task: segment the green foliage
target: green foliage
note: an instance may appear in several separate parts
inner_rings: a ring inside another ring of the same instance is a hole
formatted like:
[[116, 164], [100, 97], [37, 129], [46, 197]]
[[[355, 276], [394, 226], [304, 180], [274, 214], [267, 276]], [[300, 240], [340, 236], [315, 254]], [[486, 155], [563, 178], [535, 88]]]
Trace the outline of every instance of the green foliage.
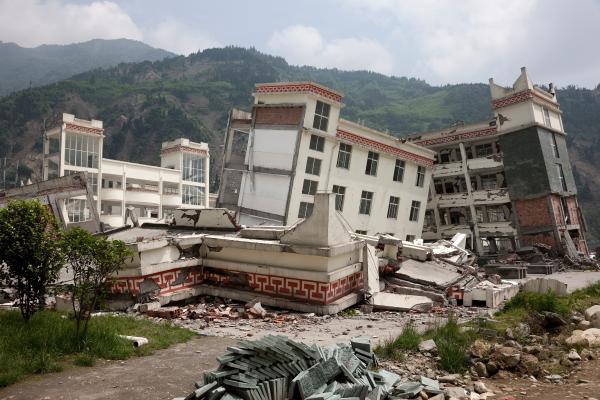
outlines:
[[400, 335], [394, 339], [389, 339], [375, 348], [375, 353], [381, 357], [401, 361], [404, 359], [404, 353], [407, 351], [416, 351], [422, 339], [421, 336], [412, 324], [408, 323], [403, 328]]
[[352, 317], [358, 315], [358, 313], [356, 309], [354, 308], [348, 308], [346, 309], [341, 311], [337, 313], [338, 316], [347, 318]]
[[[133, 356], [151, 355], [155, 350], [166, 348], [173, 344], [187, 341], [196, 336], [192, 331], [164, 324], [157, 324], [147, 320], [141, 320], [125, 316], [104, 316], [94, 317], [90, 322], [88, 334], [82, 348], [76, 339], [75, 332], [75, 322], [64, 314], [48, 311], [44, 311], [34, 314], [29, 322], [25, 322], [18, 312], [6, 311], [0, 313], [0, 387], [7, 386], [30, 374], [38, 374], [59, 371], [68, 363], [85, 366], [94, 365], [96, 358], [113, 359], [126, 359]], [[148, 337], [149, 343], [137, 349], [133, 347], [129, 341], [119, 338], [118, 334]]]
[[0, 264], [5, 263], [5, 268], [0, 268], [0, 283], [16, 290], [22, 316], [27, 320], [39, 309], [44, 308], [47, 286], [55, 280], [64, 260], [63, 255], [58, 245], [61, 233], [54, 217], [47, 208], [36, 200], [19, 200], [9, 202], [8, 206], [0, 211]]
[[570, 312], [567, 298], [559, 296], [553, 291], [549, 291], [545, 294], [525, 292], [520, 292], [514, 297], [507, 302], [503, 308], [503, 311], [520, 310], [527, 310], [539, 312], [553, 312], [565, 316]]
[[103, 237], [97, 237], [79, 228], [72, 228], [64, 234], [63, 245], [68, 267], [73, 273], [72, 295], [73, 307], [76, 323], [76, 340], [85, 339], [91, 314], [96, 307], [97, 303], [105, 293], [106, 283], [112, 274], [118, 271], [127, 257], [131, 256], [131, 253], [122, 241], [110, 241]]
[[441, 324], [425, 333], [423, 337], [433, 339], [436, 344], [438, 355], [440, 358], [440, 367], [449, 372], [454, 373], [464, 372], [468, 368], [469, 362], [467, 352], [472, 343], [477, 339], [477, 333], [473, 330], [462, 330], [455, 318], [451, 315], [446, 324]]

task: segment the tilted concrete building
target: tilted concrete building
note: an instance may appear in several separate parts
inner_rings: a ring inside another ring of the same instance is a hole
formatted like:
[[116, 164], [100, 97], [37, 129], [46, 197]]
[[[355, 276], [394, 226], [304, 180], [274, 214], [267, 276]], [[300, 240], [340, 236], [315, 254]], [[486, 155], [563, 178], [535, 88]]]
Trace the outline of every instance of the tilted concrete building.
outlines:
[[[44, 152], [43, 175], [44, 180], [68, 175], [78, 172], [87, 172], [88, 184], [94, 196], [95, 208], [104, 224], [117, 227], [124, 224], [126, 207], [133, 207], [141, 222], [153, 221], [172, 215], [174, 210], [183, 205], [187, 208], [201, 208], [208, 207], [209, 201], [208, 184], [209, 180], [209, 151], [207, 143], [194, 143], [185, 138], [163, 143], [160, 151], [161, 167], [103, 158], [103, 147], [104, 131], [102, 121], [94, 120], [89, 121], [76, 118], [70, 114], [63, 114], [61, 122], [46, 132], [44, 140]], [[64, 201], [64, 214], [69, 222], [76, 224], [92, 219], [93, 215], [89, 206], [89, 200], [81, 196], [77, 196]]]
[[435, 153], [428, 149], [341, 118], [342, 95], [332, 89], [310, 82], [296, 83], [268, 83], [256, 85], [252, 110], [249, 114], [235, 109], [230, 114], [226, 137], [218, 205], [238, 212], [240, 223], [246, 225], [289, 225], [312, 214], [315, 193], [332, 192], [337, 194], [336, 208], [341, 214], [350, 230], [363, 234], [388, 233], [403, 239], [413, 239], [421, 236], [427, 196]]
[[411, 135], [409, 139], [412, 143], [427, 147], [437, 152], [422, 238], [429, 240], [452, 237], [457, 232], [468, 233], [469, 247], [481, 255], [504, 253], [519, 247], [542, 243], [552, 246], [558, 253], [588, 252], [585, 236], [585, 225], [577, 199], [577, 193], [566, 145], [566, 133], [563, 126], [560, 107], [551, 84], [549, 92], [533, 85], [527, 74], [523, 67], [520, 75], [512, 87], [504, 88], [489, 80], [494, 118], [474, 124], [458, 125], [439, 130]]

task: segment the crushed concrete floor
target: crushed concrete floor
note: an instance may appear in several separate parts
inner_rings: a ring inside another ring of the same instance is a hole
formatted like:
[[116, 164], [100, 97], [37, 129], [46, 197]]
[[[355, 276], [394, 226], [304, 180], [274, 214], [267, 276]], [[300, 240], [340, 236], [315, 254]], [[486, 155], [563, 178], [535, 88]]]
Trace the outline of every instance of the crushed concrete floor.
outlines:
[[576, 290], [580, 289], [600, 281], [600, 271], [566, 271], [564, 272], [557, 272], [547, 275], [530, 275], [526, 278], [521, 280], [523, 282], [532, 279], [541, 277], [549, 279], [555, 279], [563, 283], [567, 284], [567, 292], [571, 293]]

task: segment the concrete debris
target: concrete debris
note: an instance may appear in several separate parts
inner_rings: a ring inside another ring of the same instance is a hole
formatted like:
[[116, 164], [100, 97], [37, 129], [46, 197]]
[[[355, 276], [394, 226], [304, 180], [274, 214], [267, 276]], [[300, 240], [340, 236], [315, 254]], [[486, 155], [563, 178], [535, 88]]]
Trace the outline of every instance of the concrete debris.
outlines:
[[377, 293], [370, 299], [371, 303], [375, 309], [380, 309], [400, 311], [411, 311], [430, 312], [433, 306], [432, 300], [428, 297], [415, 295], [406, 295], [384, 292]]
[[196, 384], [196, 390], [183, 399], [262, 400], [285, 399], [320, 400], [365, 399], [370, 400], [432, 398], [445, 392], [437, 380], [421, 376], [419, 380], [402, 382], [400, 376], [384, 369], [380, 369], [369, 338], [357, 337], [351, 339], [350, 345], [341, 344], [325, 347], [314, 345], [310, 346], [290, 339], [284, 336], [267, 336], [259, 340], [253, 341], [242, 340], [235, 346], [228, 347], [228, 352], [218, 357], [219, 367], [214, 371], [204, 373], [201, 381]]
[[469, 307], [478, 303], [484, 303], [487, 308], [497, 308], [505, 301], [513, 297], [519, 292], [519, 288], [518, 284], [508, 281], [503, 281], [499, 284], [495, 284], [489, 281], [485, 280], [469, 289], [465, 290], [463, 302], [463, 305]]
[[148, 344], [148, 339], [144, 337], [140, 337], [124, 335], [119, 335], [119, 337], [120, 337], [127, 340], [131, 342], [135, 348]]

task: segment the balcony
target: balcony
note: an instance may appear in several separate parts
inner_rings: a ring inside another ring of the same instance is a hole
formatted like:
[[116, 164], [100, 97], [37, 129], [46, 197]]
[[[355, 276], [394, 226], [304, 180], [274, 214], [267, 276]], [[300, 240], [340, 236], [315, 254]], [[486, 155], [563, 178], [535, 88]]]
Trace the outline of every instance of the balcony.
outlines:
[[437, 207], [441, 208], [445, 208], [466, 206], [468, 203], [468, 192], [463, 193], [441, 194], [436, 196], [437, 198]]
[[127, 203], [133, 203], [143, 205], [158, 205], [160, 200], [160, 195], [157, 190], [152, 190], [137, 188], [128, 188], [125, 194], [125, 199]]
[[107, 201], [112, 201], [121, 202], [123, 199], [123, 190], [121, 189], [107, 188], [102, 188], [101, 191], [101, 199]]
[[479, 190], [472, 192], [473, 200], [473, 205], [484, 204], [501, 204], [510, 203], [510, 199], [507, 188], [500, 188], [496, 189]]
[[502, 156], [500, 154], [484, 158], [476, 158], [467, 160], [467, 166], [470, 171], [475, 171], [482, 172], [491, 171], [489, 172], [500, 170], [503, 168]]
[[163, 193], [162, 198], [162, 205], [165, 206], [177, 207], [181, 205], [182, 199], [180, 194], [176, 193]]
[[454, 162], [450, 163], [437, 164], [434, 166], [433, 175], [434, 178], [438, 178], [451, 176], [462, 175], [463, 173], [462, 162]]
[[501, 221], [497, 222], [477, 223], [480, 232], [480, 236], [499, 236], [516, 235], [516, 230], [510, 221]]

